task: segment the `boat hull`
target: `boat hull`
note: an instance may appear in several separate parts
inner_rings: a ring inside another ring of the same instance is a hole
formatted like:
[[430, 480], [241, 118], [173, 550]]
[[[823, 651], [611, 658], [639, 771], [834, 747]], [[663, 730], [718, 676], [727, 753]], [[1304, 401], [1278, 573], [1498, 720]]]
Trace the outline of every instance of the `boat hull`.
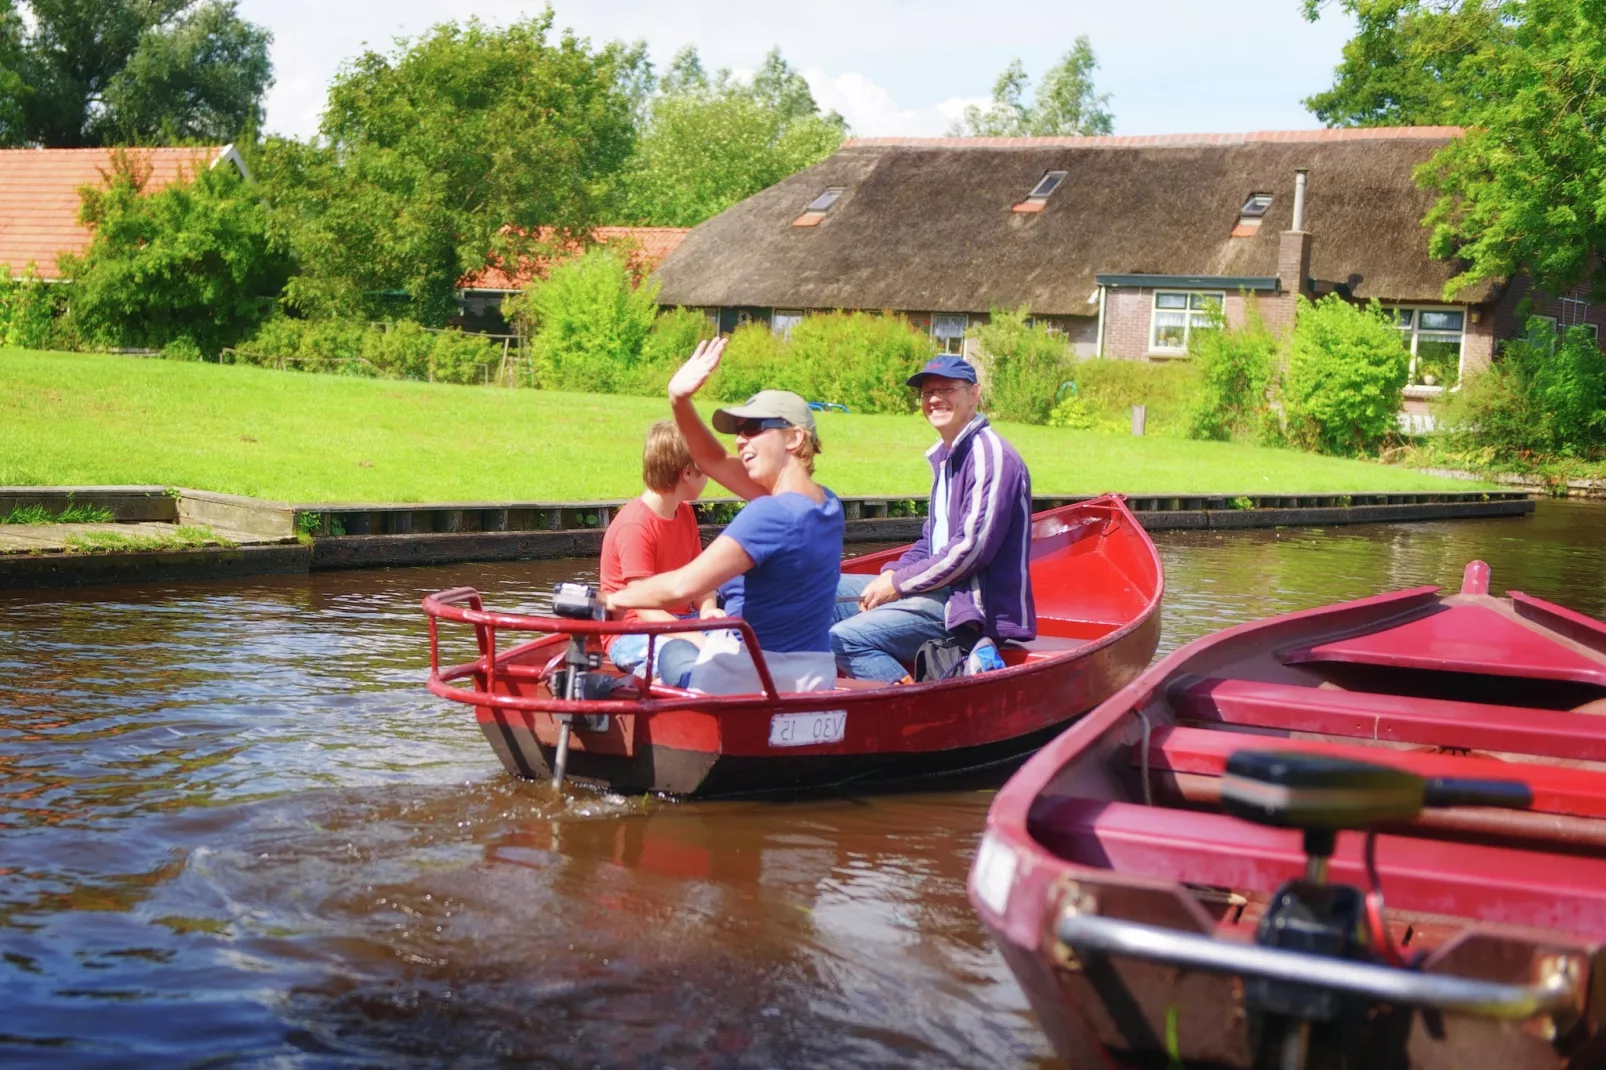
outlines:
[[[525, 617], [486, 612], [472, 589], [461, 588], [425, 599], [431, 629], [431, 691], [472, 706], [487, 740], [510, 774], [529, 779], [550, 778], [565, 725], [570, 729], [566, 779], [609, 791], [690, 796], [785, 794], [934, 784], [942, 779], [988, 777], [995, 783], [1017, 762], [1143, 671], [1158, 646], [1163, 577], [1154, 545], [1118, 496], [1102, 496], [1034, 516], [1031, 565], [1039, 628], [1036, 640], [1001, 645], [1005, 669], [947, 680], [895, 685], [844, 679], [829, 691], [709, 696], [655, 684], [646, 695], [581, 702], [556, 698], [547, 686], [572, 638], [649, 629], [661, 642], [673, 631], [722, 625], [702, 622], [616, 623]], [[481, 655], [475, 662], [443, 669], [438, 663], [436, 624], [442, 621], [473, 626]], [[874, 574], [901, 554], [901, 548], [844, 561], [843, 571]], [[503, 652], [497, 650], [497, 632], [511, 630], [553, 633]]]
[[[1606, 1065], [1606, 716], [1606, 625], [1515, 592], [1501, 600], [1487, 595], [1487, 568], [1474, 561], [1460, 595], [1422, 588], [1251, 623], [1205, 637], [1167, 656], [1031, 758], [997, 795], [970, 880], [970, 896], [1060, 1057], [1070, 1066], [1190, 1066], [1249, 1069], [1263, 1058], [1242, 972], [1179, 966], [1158, 954], [1089, 952], [1063, 934], [1089, 919], [1146, 926], [1150, 938], [1181, 935], [1214, 948], [1252, 945], [1276, 889], [1305, 872], [1299, 832], [1239, 821], [1219, 806], [1225, 759], [1243, 749], [1294, 751], [1388, 765], [1424, 776], [1523, 780], [1534, 796], [1527, 810], [1453, 807], [1379, 829], [1375, 841], [1376, 885], [1388, 903], [1377, 943], [1414, 965], [1394, 973], [1519, 987], [1557, 985], [1566, 1007], [1514, 1012], [1437, 1011], [1373, 1002], [1364, 1023], [1347, 1034], [1318, 1023], [1308, 1065], [1573, 1069]], [[1329, 868], [1331, 881], [1372, 888], [1362, 832], [1341, 832]], [[1304, 975], [1322, 985], [1321, 959]]]

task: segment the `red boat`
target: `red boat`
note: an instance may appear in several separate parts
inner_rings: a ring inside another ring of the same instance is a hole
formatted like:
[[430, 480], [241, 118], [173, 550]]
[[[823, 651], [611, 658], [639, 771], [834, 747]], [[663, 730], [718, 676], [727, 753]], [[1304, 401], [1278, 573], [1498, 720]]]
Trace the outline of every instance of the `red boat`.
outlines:
[[1061, 1057], [1071, 1066], [1575, 1068], [1606, 1066], [1606, 643], [1606, 624], [1520, 592], [1491, 598], [1487, 565], [1470, 562], [1460, 594], [1425, 587], [1249, 623], [1198, 640], [1168, 656], [1038, 753], [999, 792], [970, 879], [970, 893]]
[[[1155, 548], [1119, 496], [1103, 496], [1035, 515], [1030, 564], [1040, 633], [1033, 642], [1001, 645], [1006, 668], [974, 676], [897, 686], [841, 678], [835, 690], [778, 694], [760, 655], [757, 666], [764, 692], [713, 696], [655, 684], [645, 694], [574, 699], [569, 672], [616, 671], [579, 651], [587, 637], [631, 632], [657, 635], [735, 626], [751, 651], [757, 647], [745, 621], [629, 623], [487, 612], [473, 588], [457, 588], [424, 599], [431, 639], [430, 691], [474, 707], [480, 727], [510, 773], [543, 780], [554, 773], [616, 792], [706, 796], [877, 787], [997, 769], [1016, 762], [1138, 675], [1157, 647], [1163, 578]], [[480, 655], [464, 665], [440, 667], [437, 634], [439, 621], [472, 626]], [[903, 551], [899, 548], [843, 561], [843, 571], [873, 574]], [[500, 632], [546, 634], [499, 652]]]

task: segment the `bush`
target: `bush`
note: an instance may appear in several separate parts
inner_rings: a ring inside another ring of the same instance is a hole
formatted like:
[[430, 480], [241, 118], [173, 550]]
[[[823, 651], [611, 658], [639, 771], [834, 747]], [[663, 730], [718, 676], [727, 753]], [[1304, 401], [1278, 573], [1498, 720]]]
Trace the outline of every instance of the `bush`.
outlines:
[[1334, 294], [1313, 303], [1300, 296], [1284, 386], [1284, 401], [1289, 439], [1299, 447], [1332, 454], [1353, 455], [1375, 452], [1395, 429], [1409, 370], [1409, 356], [1394, 323], [1375, 301], [1364, 307], [1350, 304]]
[[619, 392], [645, 396], [663, 395], [666, 391], [668, 381], [701, 341], [713, 337], [716, 332], [707, 315], [697, 310], [677, 307], [660, 311], [643, 345], [640, 357], [636, 364], [619, 378], [617, 385]]
[[255, 336], [243, 343], [235, 355], [238, 362], [348, 375], [419, 379], [459, 383], [482, 383], [486, 369], [500, 361], [501, 345], [485, 337], [454, 330], [429, 330], [409, 321], [367, 325], [350, 320], [328, 319], [302, 320], [279, 316], [265, 323]]
[[1193, 331], [1190, 341], [1191, 357], [1201, 379], [1200, 395], [1191, 417], [1189, 438], [1225, 441], [1238, 437], [1260, 436], [1268, 408], [1267, 391], [1276, 370], [1279, 341], [1266, 327], [1253, 295], [1245, 300], [1246, 322], [1240, 327], [1228, 327], [1217, 314], [1216, 330]]
[[994, 309], [989, 323], [979, 328], [977, 335], [986, 371], [983, 408], [993, 418], [1037, 424], [1048, 423], [1060, 385], [1071, 378], [1072, 357], [1068, 343], [1039, 324], [1028, 324], [1029, 309], [1023, 307], [1017, 310]]
[[1076, 430], [1093, 430], [1100, 424], [1100, 415], [1086, 398], [1074, 393], [1065, 396], [1054, 406], [1047, 421], [1048, 426]]
[[554, 266], [546, 279], [504, 304], [503, 311], [533, 342], [539, 385], [556, 389], [611, 393], [631, 381], [656, 318], [656, 282], [635, 287], [626, 260], [612, 248], [599, 246]]
[[935, 349], [928, 335], [897, 315], [877, 315], [860, 312], [834, 312], [806, 317], [792, 329], [784, 348], [789, 369], [796, 372], [803, 389], [791, 387], [808, 399], [841, 403], [856, 413], [910, 413], [918, 409], [918, 399], [905, 381], [929, 359]]
[[718, 370], [709, 385], [711, 395], [721, 401], [742, 401], [761, 390], [768, 389], [792, 390], [807, 398], [810, 387], [802, 368], [788, 360], [785, 340], [773, 333], [768, 325], [761, 322], [751, 322], [738, 327], [730, 336]]
[[6, 345], [35, 349], [63, 348], [62, 343], [67, 340], [57, 322], [59, 317], [58, 294], [38, 276], [35, 264], [29, 261], [20, 280], [11, 280], [8, 265], [0, 265], [0, 326], [3, 330], [3, 340]]
[[191, 338], [187, 336], [179, 336], [161, 349], [161, 359], [191, 362], [198, 362], [204, 360], [204, 355], [198, 344]]
[[1484, 452], [1490, 459], [1542, 454], [1569, 457], [1589, 456], [1606, 447], [1606, 358], [1584, 328], [1569, 329], [1559, 347], [1522, 340], [1507, 341], [1499, 358], [1486, 370], [1466, 377], [1459, 391], [1449, 394], [1441, 419], [1453, 448]]
[[117, 149], [104, 187], [83, 189], [80, 219], [94, 234], [83, 256], [65, 255], [59, 259], [63, 277], [72, 279], [70, 309], [77, 331], [94, 344], [116, 347], [162, 347], [182, 336], [215, 360], [221, 348], [235, 344], [265, 318], [289, 274], [289, 259], [272, 235], [260, 191], [246, 183], [231, 167], [201, 171], [191, 181], [172, 184], [152, 194], [144, 191], [150, 168]]
[[1187, 361], [1156, 362], [1100, 358], [1075, 361], [1070, 367], [1075, 394], [1065, 394], [1056, 409], [1064, 409], [1061, 420], [1076, 419], [1089, 429], [1107, 433], [1128, 433], [1132, 405], [1146, 406], [1146, 435], [1185, 436], [1199, 389], [1199, 370]]

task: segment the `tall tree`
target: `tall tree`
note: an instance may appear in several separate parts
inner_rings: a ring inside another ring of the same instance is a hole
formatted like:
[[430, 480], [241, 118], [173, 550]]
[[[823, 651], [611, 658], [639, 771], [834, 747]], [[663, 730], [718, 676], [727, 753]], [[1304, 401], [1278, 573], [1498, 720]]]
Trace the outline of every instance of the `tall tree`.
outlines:
[[551, 41], [551, 9], [539, 17], [495, 29], [477, 21], [441, 25], [386, 54], [368, 52], [346, 65], [334, 80], [317, 143], [269, 140], [260, 156], [261, 178], [301, 270], [286, 292], [290, 303], [308, 312], [377, 315], [404, 313], [427, 323], [441, 323], [453, 312], [456, 281], [494, 256], [515, 259], [536, 252], [546, 228], [572, 233], [600, 221], [632, 143], [631, 99], [621, 86], [621, 71], [632, 62], [630, 49], [612, 45], [596, 51], [570, 33]]
[[775, 50], [769, 51], [752, 80], [737, 79], [726, 69], [709, 76], [691, 45], [676, 54], [649, 102], [634, 154], [620, 180], [626, 219], [647, 225], [692, 226], [836, 151], [846, 134], [846, 123], [834, 112], [822, 115], [805, 79]]
[[1110, 95], [1096, 93], [1093, 76], [1098, 65], [1089, 38], [1082, 34], [1057, 64], [1045, 73], [1029, 106], [1024, 100], [1030, 82], [1019, 59], [1010, 62], [994, 84], [992, 102], [987, 106], [967, 105], [951, 132], [960, 136], [1079, 136], [1109, 134], [1113, 128], [1113, 117], [1108, 108]]
[[1510, 42], [1489, 48], [1478, 60], [1482, 71], [1466, 113], [1467, 131], [1420, 170], [1419, 179], [1442, 195], [1426, 221], [1433, 227], [1431, 246], [1435, 255], [1459, 257], [1467, 267], [1448, 284], [1450, 293], [1477, 282], [1528, 270], [1547, 291], [1557, 294], [1578, 283], [1587, 283], [1598, 299], [1606, 294], [1606, 92], [1606, 0], [1523, 0], [1505, 9], [1511, 30]]
[[[1486, 85], [1487, 61], [1495, 49], [1509, 43], [1512, 34], [1511, 5], [1501, 0], [1339, 0], [1339, 10], [1356, 20], [1357, 34], [1345, 45], [1332, 88], [1307, 98], [1303, 104], [1327, 126], [1456, 125], [1463, 123]], [[1315, 22], [1327, 5], [1326, 0], [1303, 0], [1305, 17]]]
[[[0, 127], [7, 104], [21, 113], [16, 141], [56, 148], [182, 140], [231, 140], [262, 121], [261, 98], [272, 81], [268, 50], [270, 33], [238, 17], [236, 0], [28, 0], [16, 54], [21, 85], [9, 93], [0, 75]], [[0, 41], [7, 18], [16, 18], [18, 8], [8, 0], [0, 14]]]

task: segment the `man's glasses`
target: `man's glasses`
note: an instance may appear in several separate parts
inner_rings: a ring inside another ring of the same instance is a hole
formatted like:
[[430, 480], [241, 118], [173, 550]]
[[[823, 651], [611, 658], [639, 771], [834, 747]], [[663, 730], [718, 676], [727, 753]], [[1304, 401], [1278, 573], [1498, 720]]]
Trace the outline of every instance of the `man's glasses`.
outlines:
[[790, 422], [780, 418], [748, 418], [740, 420], [735, 424], [734, 433], [737, 436], [752, 438], [768, 430], [791, 427]]
[[947, 387], [922, 389], [919, 393], [920, 401], [926, 401], [949, 398], [960, 388], [952, 386]]

